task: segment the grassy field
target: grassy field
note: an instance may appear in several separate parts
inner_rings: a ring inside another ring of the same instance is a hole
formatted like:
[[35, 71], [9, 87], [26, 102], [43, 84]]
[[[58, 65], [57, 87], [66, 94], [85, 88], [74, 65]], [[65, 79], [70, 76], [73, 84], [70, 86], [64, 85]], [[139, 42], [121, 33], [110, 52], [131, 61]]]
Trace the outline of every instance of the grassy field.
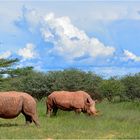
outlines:
[[109, 139], [118, 138], [125, 138], [129, 139], [134, 138], [140, 139], [140, 103], [125, 102], [110, 104], [112, 103], [103, 102], [99, 104], [97, 104], [97, 109], [101, 111], [102, 115], [98, 117], [89, 117], [83, 114], [77, 115], [73, 112], [67, 112], [59, 111], [56, 117], [48, 118], [47, 119], [45, 114], [46, 110], [45, 106], [43, 102], [39, 102], [38, 105], [38, 110], [39, 118], [41, 126], [40, 128], [36, 128], [34, 124], [32, 124], [29, 126], [24, 126], [24, 117], [25, 116], [21, 115], [14, 119], [9, 120], [1, 119], [0, 120], [0, 138], [3, 139], [49, 139], [47, 138], [56, 139], [89, 139], [93, 139], [102, 138], [106, 139], [111, 138]]

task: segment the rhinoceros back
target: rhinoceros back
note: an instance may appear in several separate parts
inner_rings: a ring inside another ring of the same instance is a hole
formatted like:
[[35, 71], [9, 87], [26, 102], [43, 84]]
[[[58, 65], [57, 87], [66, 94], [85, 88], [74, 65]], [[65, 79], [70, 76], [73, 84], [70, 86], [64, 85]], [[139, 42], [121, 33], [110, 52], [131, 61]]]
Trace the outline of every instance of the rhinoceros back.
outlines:
[[48, 100], [50, 100], [52, 104], [53, 101], [53, 105], [54, 104], [59, 108], [64, 110], [68, 110], [79, 109], [77, 108], [83, 109], [85, 105], [85, 96], [87, 96], [87, 94], [85, 92], [81, 91], [74, 92], [62, 91], [56, 91], [54, 92], [48, 96]]

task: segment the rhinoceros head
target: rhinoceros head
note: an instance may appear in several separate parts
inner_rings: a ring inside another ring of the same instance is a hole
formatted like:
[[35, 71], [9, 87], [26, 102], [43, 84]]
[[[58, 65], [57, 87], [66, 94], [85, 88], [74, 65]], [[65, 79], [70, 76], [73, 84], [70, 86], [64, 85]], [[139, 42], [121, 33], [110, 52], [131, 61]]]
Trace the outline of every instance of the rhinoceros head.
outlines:
[[90, 115], [97, 116], [99, 111], [97, 111], [95, 106], [96, 102], [96, 101], [91, 100], [93, 101], [88, 103], [87, 111], [88, 115]]
[[99, 111], [97, 109], [96, 111], [95, 104], [97, 102], [94, 102], [89, 108], [91, 116], [92, 115], [97, 116]]

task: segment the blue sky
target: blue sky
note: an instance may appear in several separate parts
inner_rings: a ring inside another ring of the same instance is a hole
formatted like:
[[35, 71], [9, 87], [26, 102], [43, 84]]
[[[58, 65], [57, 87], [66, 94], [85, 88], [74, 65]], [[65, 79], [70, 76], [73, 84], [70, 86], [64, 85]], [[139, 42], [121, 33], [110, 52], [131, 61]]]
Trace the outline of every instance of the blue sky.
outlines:
[[40, 71], [57, 70], [62, 70], [68, 68], [76, 68], [87, 71], [89, 70], [106, 77], [117, 75], [121, 76], [126, 74], [140, 72], [140, 6], [140, 2], [112, 1], [86, 1], [82, 0], [72, 1], [57, 0], [43, 1], [32, 0], [28, 1], [21, 1], [17, 0], [9, 1], [0, 0], [0, 58], [19, 58], [20, 62], [16, 67], [30, 66], [34, 66], [35, 69]]

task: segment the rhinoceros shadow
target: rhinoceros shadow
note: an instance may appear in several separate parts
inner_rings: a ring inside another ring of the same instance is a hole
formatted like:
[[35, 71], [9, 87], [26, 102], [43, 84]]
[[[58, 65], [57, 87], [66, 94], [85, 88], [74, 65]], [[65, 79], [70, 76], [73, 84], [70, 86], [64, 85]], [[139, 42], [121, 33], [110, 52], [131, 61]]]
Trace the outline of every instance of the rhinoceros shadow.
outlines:
[[0, 127], [11, 127], [18, 126], [22, 126], [16, 123], [11, 124], [13, 123], [3, 123], [5, 124], [0, 124]]

